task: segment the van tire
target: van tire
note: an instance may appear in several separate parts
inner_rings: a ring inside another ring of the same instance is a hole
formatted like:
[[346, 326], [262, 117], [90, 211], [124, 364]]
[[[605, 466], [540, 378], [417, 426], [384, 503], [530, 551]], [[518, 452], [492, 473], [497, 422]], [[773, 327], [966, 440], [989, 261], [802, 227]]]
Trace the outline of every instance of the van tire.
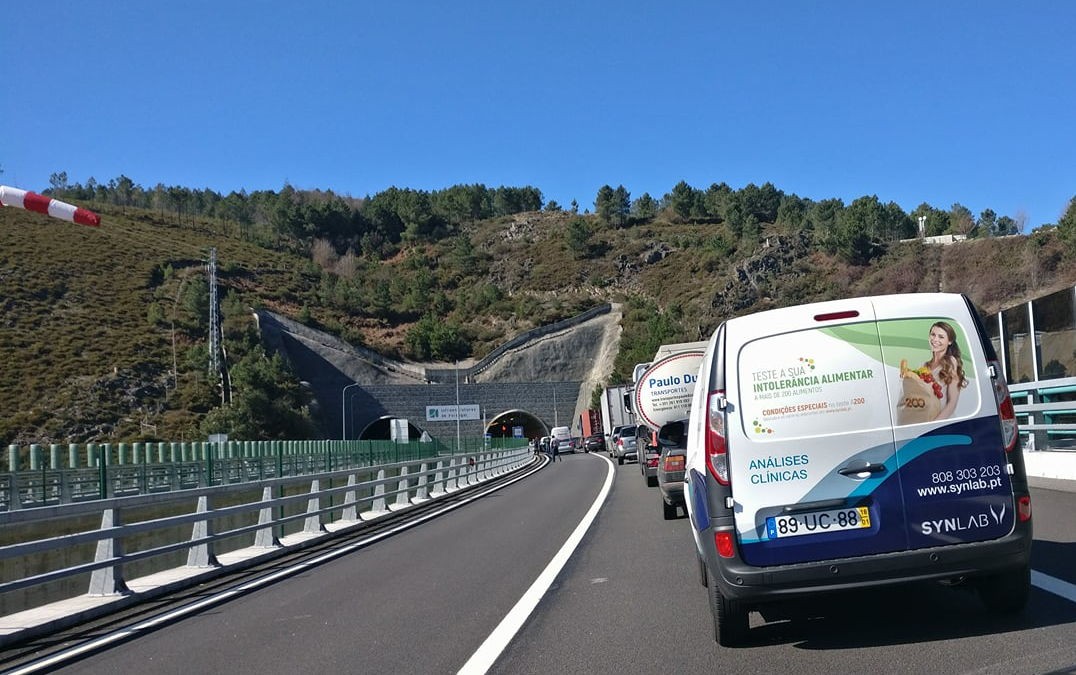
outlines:
[[749, 629], [749, 612], [737, 601], [726, 598], [722, 595], [715, 580], [711, 576], [708, 580], [708, 593], [710, 601], [715, 640], [724, 647], [732, 647], [742, 645], [746, 640]]
[[658, 478], [655, 476], [646, 476], [646, 483], [648, 487], [657, 487], [658, 483]]
[[1025, 566], [982, 578], [977, 585], [980, 597], [985, 606], [992, 611], [1005, 614], [1012, 614], [1020, 612], [1026, 605], [1030, 592], [1030, 564]]
[[663, 499], [662, 503], [663, 507], [663, 515], [665, 520], [673, 520], [677, 518], [678, 513], [678, 509], [676, 505], [667, 503]]

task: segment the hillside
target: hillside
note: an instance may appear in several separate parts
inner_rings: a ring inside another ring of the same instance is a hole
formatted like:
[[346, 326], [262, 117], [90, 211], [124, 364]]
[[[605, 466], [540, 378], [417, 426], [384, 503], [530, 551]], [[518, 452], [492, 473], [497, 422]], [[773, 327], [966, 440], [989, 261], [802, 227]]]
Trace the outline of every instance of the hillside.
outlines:
[[[216, 250], [228, 360], [251, 348], [250, 307], [264, 307], [396, 358], [407, 359], [431, 347], [423, 339], [443, 340], [461, 358], [479, 358], [518, 332], [568, 317], [604, 302], [624, 303], [624, 333], [612, 380], [624, 381], [634, 363], [647, 360], [659, 343], [703, 340], [723, 318], [759, 309], [851, 295], [941, 290], [967, 293], [988, 313], [1076, 281], [1076, 261], [1050, 233], [968, 241], [947, 247], [895, 242], [870, 265], [854, 266], [813, 246], [812, 233], [761, 225], [757, 240], [736, 239], [723, 225], [656, 221], [614, 228], [593, 217], [560, 212], [528, 212], [465, 224], [455, 236], [403, 245], [384, 260], [355, 256], [319, 241], [255, 239], [238, 227], [213, 220], [190, 219], [182, 225], [156, 211], [93, 205], [103, 215], [101, 228], [87, 228], [11, 208], [0, 211], [0, 442], [21, 444], [152, 439], [189, 440], [203, 437], [202, 421], [220, 402], [219, 390], [206, 377], [207, 292], [204, 269], [210, 247]], [[571, 230], [586, 222], [585, 238]]]

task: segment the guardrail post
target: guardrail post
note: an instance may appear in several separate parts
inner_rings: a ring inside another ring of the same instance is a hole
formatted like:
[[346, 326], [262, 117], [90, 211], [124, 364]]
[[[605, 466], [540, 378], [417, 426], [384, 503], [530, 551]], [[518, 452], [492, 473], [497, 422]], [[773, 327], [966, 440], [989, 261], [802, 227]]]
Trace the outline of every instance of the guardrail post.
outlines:
[[6, 508], [10, 511], [13, 511], [21, 509], [21, 501], [18, 474], [17, 472], [12, 472], [8, 474], [9, 479], [8, 494], [9, 502]]
[[385, 490], [384, 482], [385, 476], [385, 469], [379, 469], [377, 476], [377, 484], [374, 490], [374, 498], [372, 506], [372, 511], [377, 512], [382, 512], [386, 511], [386, 501], [384, 496]]
[[456, 458], [452, 457], [450, 460], [448, 474], [448, 479], [446, 487], [446, 491], [452, 491], [457, 490], [459, 486], [458, 483], [456, 463]]
[[[122, 540], [115, 537], [98, 540], [94, 562], [101, 562], [112, 560], [118, 561], [107, 567], [94, 570], [91, 575], [88, 594], [94, 596], [118, 595], [128, 593], [123, 577], [121, 560], [123, 553]], [[107, 530], [121, 526], [119, 513], [114, 508], [108, 508], [103, 511], [100, 530]]]
[[429, 497], [429, 493], [427, 485], [428, 479], [427, 473], [428, 469], [427, 463], [423, 462], [420, 466], [420, 473], [418, 477], [416, 497], [415, 498], [416, 501], [426, 501]]
[[307, 513], [308, 515], [305, 520], [304, 529], [304, 533], [320, 533], [326, 531], [321, 522], [320, 505], [320, 485], [319, 480], [314, 479], [311, 484], [310, 492], [311, 496], [308, 501]]
[[434, 477], [433, 488], [431, 494], [436, 495], [445, 493], [447, 487], [444, 483], [445, 474], [444, 469], [443, 460], [438, 460], [436, 470]]
[[254, 546], [260, 548], [274, 548], [280, 546], [279, 541], [273, 532], [272, 501], [272, 488], [267, 486], [263, 488], [262, 497], [263, 506], [259, 512], [258, 526], [264, 526], [256, 530]]
[[409, 493], [408, 466], [402, 466], [400, 469], [395, 505], [398, 507], [406, 507], [410, 502]]
[[353, 522], [359, 520], [357, 509], [357, 478], [357, 474], [349, 474], [347, 485], [349, 489], [345, 492], [344, 507], [342, 514], [342, 520]]
[[19, 453], [19, 446], [15, 444], [10, 444], [8, 448], [8, 471], [13, 474], [18, 472], [20, 468]]
[[[188, 551], [187, 566], [198, 568], [216, 567], [217, 563], [212, 550], [212, 542], [204, 541], [202, 543], [192, 545]], [[196, 521], [193, 526], [191, 541], [206, 540], [211, 534], [212, 527], [209, 516], [205, 519]], [[209, 514], [208, 497], [203, 495], [198, 498], [197, 513]]]

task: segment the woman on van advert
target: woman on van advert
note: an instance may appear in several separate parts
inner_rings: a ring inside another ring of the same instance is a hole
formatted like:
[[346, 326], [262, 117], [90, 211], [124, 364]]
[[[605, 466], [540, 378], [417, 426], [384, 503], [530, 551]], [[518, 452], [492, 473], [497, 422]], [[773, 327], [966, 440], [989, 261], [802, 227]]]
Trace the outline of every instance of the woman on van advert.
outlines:
[[949, 418], [955, 410], [961, 389], [967, 386], [968, 382], [965, 376], [961, 353], [956, 341], [956, 334], [952, 325], [943, 321], [937, 321], [931, 327], [929, 333], [929, 341], [932, 357], [924, 365], [929, 368], [934, 381], [941, 385], [941, 410], [935, 418], [937, 420]]

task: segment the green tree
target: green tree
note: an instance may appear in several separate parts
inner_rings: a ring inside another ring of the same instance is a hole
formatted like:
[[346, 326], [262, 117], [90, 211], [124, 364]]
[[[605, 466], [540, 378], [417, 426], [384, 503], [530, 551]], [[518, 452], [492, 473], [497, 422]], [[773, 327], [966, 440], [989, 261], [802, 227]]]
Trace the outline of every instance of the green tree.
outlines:
[[1076, 196], [1069, 203], [1065, 212], [1059, 220], [1057, 224], [1057, 228], [1058, 234], [1062, 241], [1066, 243], [1070, 251], [1076, 253]]
[[658, 202], [652, 198], [649, 193], [644, 193], [633, 202], [630, 208], [630, 214], [639, 220], [644, 221], [650, 221], [656, 216], [658, 209]]
[[983, 236], [997, 236], [997, 215], [993, 210], [988, 208], [983, 210], [980, 214], [977, 224], [978, 230]]
[[49, 181], [53, 194], [60, 195], [66, 191], [68, 187], [68, 176], [66, 171], [62, 171], [60, 172], [50, 174]]
[[1006, 215], [999, 218], [997, 222], [996, 231], [997, 236], [1013, 235], [1019, 233], [1019, 224], [1011, 217]]
[[920, 218], [925, 218], [923, 235], [928, 237], [941, 235], [945, 233], [949, 226], [949, 213], [943, 210], [935, 208], [926, 203], [922, 203], [911, 213], [911, 217], [916, 223], [916, 227], [918, 232], [918, 223]]
[[566, 233], [567, 246], [575, 258], [587, 258], [591, 253], [591, 242], [592, 232], [585, 218], [581, 217], [575, 217], [568, 225]]
[[697, 204], [699, 197], [699, 192], [685, 181], [681, 180], [673, 188], [670, 194], [665, 196], [664, 200], [672, 210], [677, 217], [685, 221], [689, 219], [699, 210]]
[[807, 201], [795, 195], [786, 195], [781, 198], [780, 204], [777, 210], [775, 223], [789, 227], [795, 230], [801, 229], [807, 224], [807, 214], [809, 205]]
[[703, 210], [708, 218], [716, 219], [719, 222], [727, 220], [726, 213], [729, 201], [733, 191], [730, 186], [723, 182], [711, 184], [707, 189], [703, 196]]
[[619, 228], [625, 224], [630, 210], [630, 195], [622, 184], [615, 189], [607, 185], [603, 185], [599, 190], [594, 203], [595, 207], [595, 212], [604, 222]]
[[954, 234], [969, 235], [975, 227], [975, 219], [970, 209], [958, 203], [954, 203], [949, 212], [949, 231]]

